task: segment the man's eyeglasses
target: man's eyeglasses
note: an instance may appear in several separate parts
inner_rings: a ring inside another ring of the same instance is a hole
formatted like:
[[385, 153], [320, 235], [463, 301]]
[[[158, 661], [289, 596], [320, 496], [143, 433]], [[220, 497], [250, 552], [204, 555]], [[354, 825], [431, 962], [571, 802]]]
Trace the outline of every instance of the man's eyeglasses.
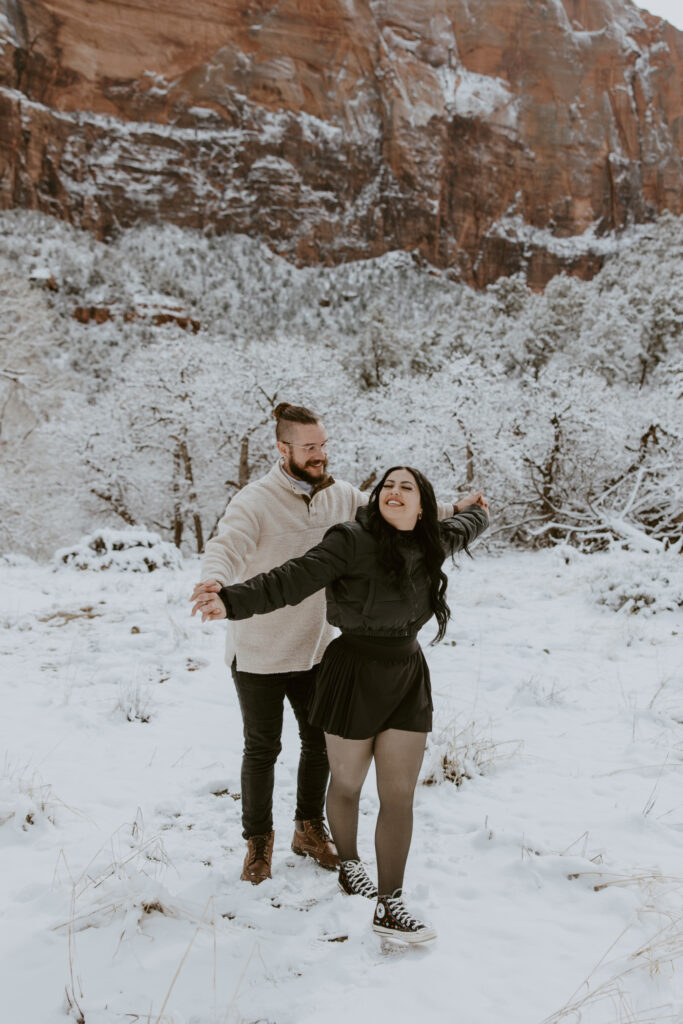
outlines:
[[321, 444], [309, 444], [301, 445], [286, 441], [282, 442], [288, 445], [288, 446], [301, 449], [308, 454], [313, 454], [317, 451], [319, 451], [323, 454], [327, 454], [328, 448], [328, 442], [327, 440]]

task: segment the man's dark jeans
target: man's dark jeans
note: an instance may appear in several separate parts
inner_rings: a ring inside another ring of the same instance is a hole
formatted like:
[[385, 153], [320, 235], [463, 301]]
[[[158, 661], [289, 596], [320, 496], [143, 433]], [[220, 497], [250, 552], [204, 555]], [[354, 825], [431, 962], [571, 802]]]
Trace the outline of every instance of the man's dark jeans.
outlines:
[[275, 763], [281, 751], [281, 739], [285, 697], [289, 700], [297, 720], [301, 744], [297, 783], [296, 820], [306, 820], [322, 817], [329, 772], [324, 733], [307, 722], [307, 707], [313, 692], [317, 667], [305, 672], [268, 674], [264, 675], [238, 671], [234, 660], [231, 669], [239, 700], [243, 719], [244, 745], [241, 776], [243, 838], [269, 833], [272, 829], [272, 811]]

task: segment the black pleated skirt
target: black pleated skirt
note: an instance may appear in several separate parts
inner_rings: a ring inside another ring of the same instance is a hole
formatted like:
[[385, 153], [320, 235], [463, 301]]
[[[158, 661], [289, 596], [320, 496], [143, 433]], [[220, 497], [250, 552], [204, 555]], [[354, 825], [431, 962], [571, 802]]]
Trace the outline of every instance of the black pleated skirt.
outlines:
[[327, 733], [351, 739], [367, 739], [387, 729], [423, 732], [431, 731], [433, 710], [429, 669], [416, 637], [377, 637], [342, 634], [329, 645], [318, 668], [315, 690], [309, 709], [309, 721]]

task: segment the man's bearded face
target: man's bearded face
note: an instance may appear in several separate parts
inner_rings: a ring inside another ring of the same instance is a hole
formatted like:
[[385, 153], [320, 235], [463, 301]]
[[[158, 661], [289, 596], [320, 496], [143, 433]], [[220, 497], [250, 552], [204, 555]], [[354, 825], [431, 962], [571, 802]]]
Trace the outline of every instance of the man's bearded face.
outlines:
[[326, 453], [321, 453], [320, 449], [312, 452], [290, 446], [289, 451], [289, 459], [285, 458], [285, 469], [292, 476], [312, 484], [316, 484], [322, 481], [327, 474], [328, 459]]
[[285, 471], [294, 477], [314, 485], [326, 479], [328, 462], [327, 451], [327, 436], [322, 424], [288, 424], [287, 440], [278, 445], [283, 455]]

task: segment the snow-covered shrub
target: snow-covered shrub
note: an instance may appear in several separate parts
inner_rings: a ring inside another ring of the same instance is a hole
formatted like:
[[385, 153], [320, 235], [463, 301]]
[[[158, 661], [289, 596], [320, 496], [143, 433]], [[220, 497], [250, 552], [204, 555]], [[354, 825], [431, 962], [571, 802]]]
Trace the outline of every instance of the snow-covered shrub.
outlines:
[[675, 611], [683, 607], [683, 559], [680, 553], [663, 550], [657, 553], [636, 551], [622, 552], [618, 558], [615, 552], [592, 563], [591, 588], [597, 602], [613, 610], [629, 614]]
[[31, 567], [35, 567], [35, 562], [25, 554], [13, 552], [8, 552], [0, 555], [0, 566], [11, 568], [19, 568], [26, 569]]
[[15, 831], [27, 832], [39, 824], [48, 822], [54, 824], [58, 801], [53, 795], [51, 786], [45, 783], [38, 772], [27, 766], [19, 766], [5, 762], [3, 773], [0, 777], [0, 827], [10, 824]]
[[142, 723], [147, 723], [152, 719], [153, 692], [150, 686], [134, 681], [121, 684], [116, 709], [124, 715], [127, 721], [132, 722], [138, 721]]
[[160, 568], [180, 569], [183, 557], [175, 546], [162, 540], [159, 535], [140, 526], [124, 529], [102, 529], [81, 539], [76, 545], [58, 550], [54, 556], [55, 567], [65, 566], [81, 570], [111, 570], [121, 572], [150, 572]]
[[538, 676], [534, 675], [523, 680], [516, 686], [509, 706], [532, 707], [558, 707], [566, 704], [565, 694], [568, 688], [560, 684], [557, 678], [549, 678], [543, 675]]
[[162, 839], [157, 835], [145, 838], [143, 822], [139, 811], [133, 826], [123, 826], [114, 833], [103, 849], [107, 851], [107, 856], [94, 860], [76, 882], [73, 891], [73, 917], [62, 926], [77, 931], [95, 927], [105, 927], [115, 920], [123, 922], [122, 936], [133, 936], [138, 933], [147, 915], [157, 913], [170, 917], [182, 917], [186, 914], [171, 901], [170, 894], [165, 890], [160, 881], [169, 866], [169, 861]]
[[511, 758], [517, 753], [521, 744], [514, 742], [495, 743], [489, 728], [482, 727], [472, 720], [460, 729], [454, 720], [441, 727], [437, 726], [429, 738], [420, 778], [421, 784], [429, 786], [449, 781], [459, 786], [478, 775], [483, 775], [497, 762]]

